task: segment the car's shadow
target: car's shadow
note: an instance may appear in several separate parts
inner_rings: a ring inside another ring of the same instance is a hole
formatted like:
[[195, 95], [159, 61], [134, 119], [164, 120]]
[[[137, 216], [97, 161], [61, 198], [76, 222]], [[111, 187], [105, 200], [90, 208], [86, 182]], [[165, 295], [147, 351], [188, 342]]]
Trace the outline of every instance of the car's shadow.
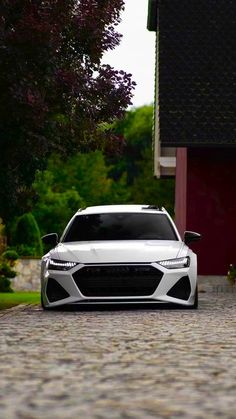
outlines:
[[100, 311], [129, 311], [134, 310], [132, 311], [141, 310], [190, 310], [194, 308], [187, 306], [182, 306], [177, 304], [165, 303], [159, 303], [155, 304], [155, 303], [129, 304], [128, 303], [124, 304], [120, 303], [121, 304], [111, 304], [113, 303], [105, 304], [99, 304], [93, 303], [95, 304], [83, 305], [73, 304], [69, 304], [61, 306], [48, 309], [46, 309], [50, 311], [65, 312], [79, 311], [77, 312]]

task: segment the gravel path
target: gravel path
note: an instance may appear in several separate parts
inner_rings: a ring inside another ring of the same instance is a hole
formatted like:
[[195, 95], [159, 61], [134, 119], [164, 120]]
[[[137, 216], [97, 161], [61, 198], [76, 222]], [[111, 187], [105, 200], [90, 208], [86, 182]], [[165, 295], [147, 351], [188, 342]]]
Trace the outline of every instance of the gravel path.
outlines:
[[0, 312], [0, 419], [20, 418], [24, 419], [43, 418], [49, 419], [94, 418], [208, 418], [222, 417], [235, 419], [236, 412], [236, 290], [223, 285], [220, 281], [214, 285], [209, 281], [201, 286], [199, 310], [149, 310], [98, 311], [44, 312], [37, 306], [27, 306]]

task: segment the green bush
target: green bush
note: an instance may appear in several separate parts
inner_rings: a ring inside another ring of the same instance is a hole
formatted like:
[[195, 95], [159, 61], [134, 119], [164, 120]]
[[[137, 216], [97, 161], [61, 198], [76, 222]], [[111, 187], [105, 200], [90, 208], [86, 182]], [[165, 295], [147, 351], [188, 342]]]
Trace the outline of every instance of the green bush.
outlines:
[[18, 253], [15, 250], [9, 249], [7, 250], [2, 254], [2, 258], [5, 259], [6, 259], [13, 262], [14, 261], [16, 261], [19, 257]]
[[18, 218], [13, 233], [13, 245], [20, 256], [33, 256], [38, 257], [42, 256], [43, 251], [42, 244], [40, 236], [40, 231], [37, 223], [32, 213], [27, 213]]
[[0, 257], [0, 292], [13, 292], [11, 285], [10, 279], [15, 277], [16, 276], [16, 272], [11, 268], [13, 268], [18, 257], [17, 253], [13, 250], [8, 250], [3, 253]]
[[232, 264], [230, 264], [228, 273], [227, 274], [227, 278], [231, 283], [235, 284], [236, 282], [236, 266]]

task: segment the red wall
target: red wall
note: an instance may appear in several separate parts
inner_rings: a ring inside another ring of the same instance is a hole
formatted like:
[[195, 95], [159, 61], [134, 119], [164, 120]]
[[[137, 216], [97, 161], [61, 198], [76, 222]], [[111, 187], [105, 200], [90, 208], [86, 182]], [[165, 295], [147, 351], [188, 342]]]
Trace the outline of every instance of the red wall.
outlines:
[[[199, 274], [210, 275], [226, 275], [230, 263], [236, 263], [236, 149], [226, 149], [222, 148], [216, 149], [197, 148], [187, 149], [186, 158], [187, 172], [186, 187], [186, 229], [196, 231], [202, 234], [202, 241], [191, 246], [198, 255]], [[177, 175], [176, 180], [176, 203], [181, 193], [181, 187], [185, 187], [183, 177]], [[177, 208], [177, 224], [179, 223], [180, 213]]]

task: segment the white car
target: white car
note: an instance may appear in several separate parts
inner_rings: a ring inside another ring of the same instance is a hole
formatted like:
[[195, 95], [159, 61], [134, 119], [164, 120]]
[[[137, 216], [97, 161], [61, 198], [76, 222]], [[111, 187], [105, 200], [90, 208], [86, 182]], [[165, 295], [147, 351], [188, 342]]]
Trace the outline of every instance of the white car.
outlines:
[[170, 303], [188, 308], [197, 308], [198, 304], [197, 277], [197, 255], [186, 245], [191, 241], [196, 241], [201, 237], [199, 233], [185, 232], [183, 242], [172, 219], [164, 208], [160, 209], [154, 206], [140, 205], [110, 205], [108, 206], [97, 206], [80, 209], [72, 218], [59, 241], [56, 233], [48, 234], [42, 238], [43, 242], [54, 248], [42, 257], [41, 276], [41, 299], [43, 308], [47, 309], [64, 305], [113, 304], [157, 304]]

